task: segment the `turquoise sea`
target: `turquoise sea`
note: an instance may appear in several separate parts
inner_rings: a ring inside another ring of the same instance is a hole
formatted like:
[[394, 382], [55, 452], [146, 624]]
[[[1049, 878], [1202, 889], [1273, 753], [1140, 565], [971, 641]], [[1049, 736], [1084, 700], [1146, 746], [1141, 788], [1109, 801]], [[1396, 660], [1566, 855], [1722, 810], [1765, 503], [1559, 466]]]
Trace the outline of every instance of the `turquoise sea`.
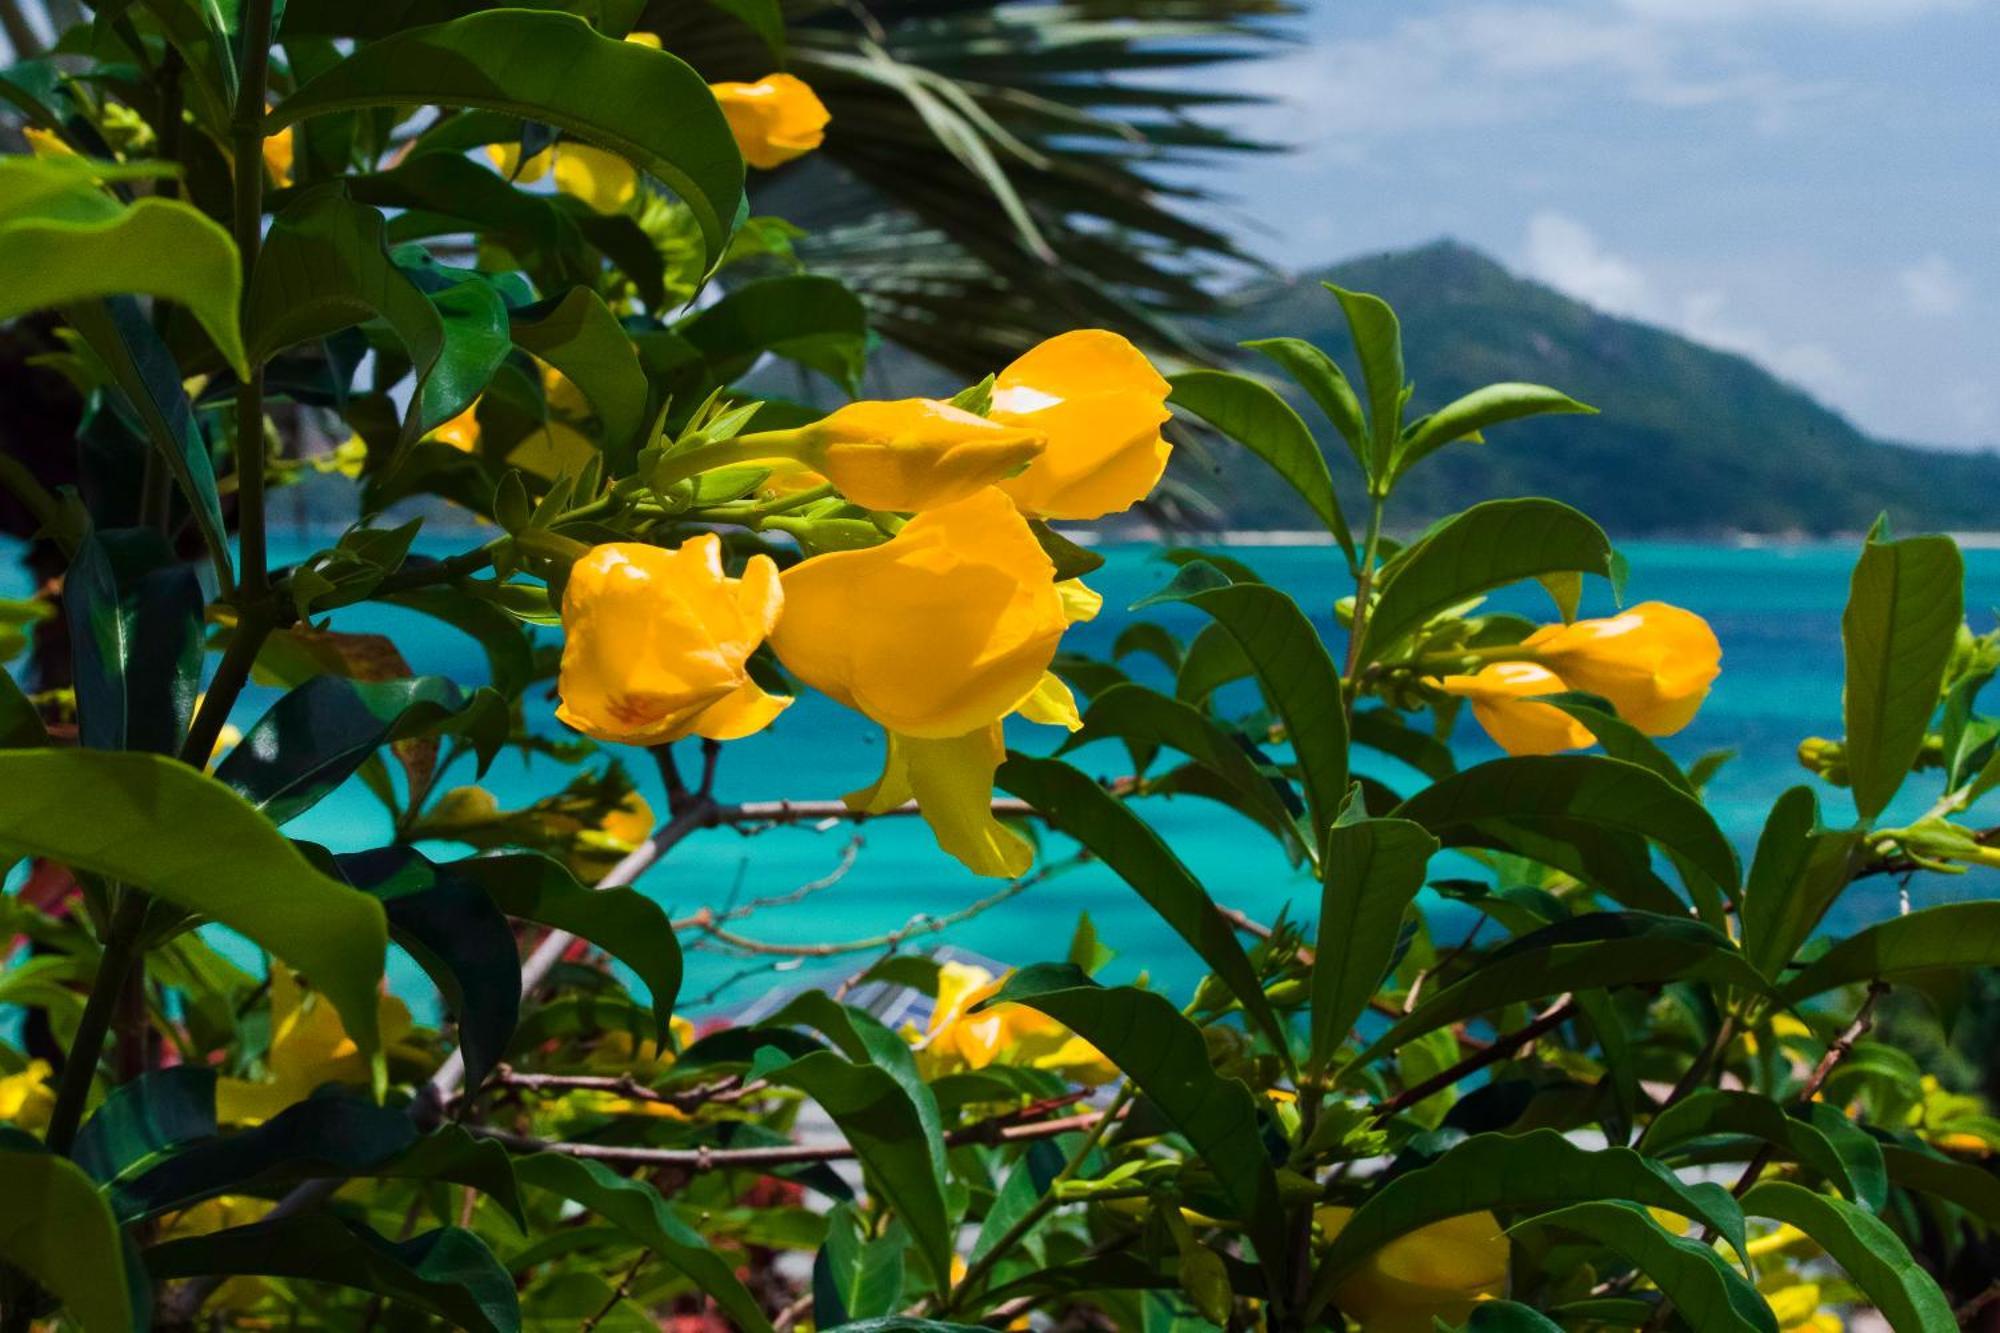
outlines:
[[[1683, 762], [1716, 748], [1736, 751], [1710, 787], [1713, 808], [1747, 858], [1769, 804], [1784, 788], [1807, 779], [1792, 755], [1800, 737], [1840, 733], [1840, 618], [1855, 549], [1847, 544], [1748, 547], [1637, 542], [1623, 546], [1631, 568], [1626, 601], [1660, 599], [1689, 607], [1710, 619], [1724, 647], [1723, 674], [1698, 720], [1666, 745]], [[899, 819], [868, 823], [850, 869], [832, 887], [733, 924], [747, 937], [780, 942], [843, 941], [891, 931], [917, 916], [950, 914], [994, 889], [936, 851], [919, 822]], [[1145, 969], [1157, 984], [1183, 987], [1199, 972], [1189, 951], [1102, 866], [1086, 866], [1037, 884], [1002, 907], [915, 945], [944, 941], [1015, 965], [1061, 958], [1080, 912], [1089, 912], [1103, 941], [1121, 954], [1106, 976], [1125, 980]], [[865, 720], [821, 698], [808, 696], [760, 736], [726, 747], [716, 792], [722, 800], [829, 799], [872, 780], [882, 759], [881, 735]], [[698, 833], [649, 873], [640, 886], [676, 914], [784, 894], [835, 870], [855, 829], [777, 828], [750, 837], [725, 829]], [[1317, 891], [1260, 830], [1218, 805], [1184, 798], [1147, 800], [1142, 810], [1221, 902], [1269, 922], [1283, 910], [1313, 916]], [[691, 948], [684, 1006], [692, 1016], [735, 1008], [771, 989], [844, 974], [876, 955], [806, 963], [743, 957]], [[393, 633], [416, 671], [483, 681], [485, 660], [472, 642], [426, 618], [394, 608], [359, 607], [335, 615], [336, 628]], [[1122, 609], [1167, 581], [1172, 572], [1151, 547], [1113, 546], [1090, 582], [1106, 595], [1105, 613], [1070, 634], [1073, 647], [1103, 655], [1133, 614]], [[1347, 590], [1337, 554], [1325, 546], [1232, 549], [1329, 626], [1331, 602]], [[387, 826], [380, 809], [355, 783], [289, 826], [288, 832], [344, 850], [377, 845]], [[484, 781], [506, 805], [524, 803], [561, 785], [565, 773], [553, 765], [503, 756]], [[1972, 550], [1966, 601], [1979, 629], [2000, 601], [2000, 551]], [[1835, 930], [1896, 912], [1894, 885], [1870, 880], [1837, 908]], [[1987, 876], [1923, 877], [1911, 890], [1916, 905], [1993, 891]], [[1083, 751], [1076, 761], [1097, 776], [1123, 774], [1123, 749], [1111, 743]], [[1493, 604], [1541, 618], [1554, 614], [1538, 588], [1501, 593]], [[1498, 754], [1467, 716], [1460, 731], [1461, 763]], [[1059, 734], [1015, 720], [1009, 741], [1023, 749], [1050, 749]], [[0, 597], [25, 595], [25, 581], [12, 551], [0, 549]], [[324, 543], [318, 533], [281, 539], [274, 560], [296, 560]], [[430, 1009], [422, 978], [404, 958], [394, 974], [420, 1009]], [[635, 750], [629, 766], [658, 810], [665, 806], [649, 762]], [[271, 703], [272, 692], [252, 689], [233, 720], [246, 728]], [[1583, 609], [1597, 615], [1612, 609], [1608, 587], [1592, 580]], [[1821, 787], [1830, 823], [1852, 815], [1843, 792]], [[1385, 759], [1375, 774], [1406, 791], [1420, 780]], [[1448, 937], [1461, 907], [1432, 903], [1433, 926]], [[1199, 612], [1144, 612], [1191, 634]], [[1915, 782], [1898, 805], [1921, 809], [1936, 792]], [[460, 548], [461, 540], [443, 534], [420, 545], [440, 555]], [[551, 702], [536, 698], [536, 724], [555, 733]], [[1156, 663], [1139, 657], [1126, 664], [1144, 680]], [[1440, 861], [1433, 874], [1465, 873]]]

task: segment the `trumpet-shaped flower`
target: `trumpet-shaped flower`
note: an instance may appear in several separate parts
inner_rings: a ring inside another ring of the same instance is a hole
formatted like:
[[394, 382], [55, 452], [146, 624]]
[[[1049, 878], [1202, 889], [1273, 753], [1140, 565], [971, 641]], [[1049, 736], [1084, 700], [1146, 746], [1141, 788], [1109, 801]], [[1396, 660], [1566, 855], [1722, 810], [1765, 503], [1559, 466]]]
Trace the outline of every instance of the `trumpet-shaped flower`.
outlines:
[[262, 157], [265, 168], [274, 186], [281, 189], [289, 186], [292, 181], [295, 158], [295, 143], [296, 127], [289, 127], [276, 134], [262, 139]]
[[725, 82], [710, 85], [745, 162], [756, 168], [771, 169], [819, 148], [831, 116], [812, 88], [794, 76], [777, 72], [753, 83]]
[[801, 461], [833, 483], [852, 503], [876, 510], [912, 512], [929, 510], [961, 501], [1020, 470], [1043, 450], [1043, 437], [1038, 431], [990, 420], [935, 399], [853, 402], [800, 432]]
[[703, 533], [673, 551], [638, 543], [610, 543], [595, 547], [574, 565], [563, 598], [562, 615], [566, 636], [560, 667], [558, 718], [586, 734], [603, 741], [651, 745], [695, 734], [711, 740], [733, 740], [763, 729], [791, 702], [763, 691], [748, 675], [747, 660], [777, 623], [785, 595], [774, 563], [766, 556], [753, 556], [740, 579], [724, 575], [720, 538]]
[[1549, 704], [1529, 702], [1533, 697], [1561, 693], [1567, 688], [1563, 680], [1546, 668], [1531, 662], [1502, 662], [1488, 665], [1475, 674], [1446, 676], [1437, 683], [1447, 693], [1468, 699], [1480, 728], [1511, 755], [1544, 755], [1591, 745], [1594, 735], [1572, 716]]
[[[274, 964], [270, 975], [271, 1037], [265, 1061], [270, 1077], [261, 1081], [221, 1078], [217, 1086], [217, 1112], [221, 1122], [255, 1124], [270, 1118], [331, 1082], [366, 1088], [371, 1081], [370, 1063], [345, 1031], [333, 1006], [319, 997], [307, 997], [287, 968]], [[385, 994], [378, 999], [378, 1023], [383, 1049], [391, 1062], [428, 1060], [426, 1049], [410, 1040], [414, 1025], [406, 1005]]]
[[54, 1105], [54, 1093], [48, 1081], [52, 1071], [47, 1061], [31, 1060], [20, 1072], [0, 1077], [0, 1122], [26, 1130], [40, 1130], [46, 1123]]
[[631, 163], [616, 153], [578, 141], [565, 141], [536, 153], [523, 163], [519, 144], [490, 144], [487, 149], [488, 157], [505, 177], [523, 183], [533, 183], [552, 173], [556, 189], [581, 200], [597, 213], [610, 214], [623, 211], [637, 195], [638, 173]]
[[940, 969], [936, 1002], [924, 1041], [922, 1060], [928, 1074], [983, 1068], [996, 1063], [1051, 1070], [1088, 1087], [1115, 1080], [1119, 1071], [1099, 1050], [1050, 1017], [1030, 1007], [1012, 1003], [993, 1006], [973, 1015], [967, 1011], [998, 992], [1005, 979], [976, 966], [946, 961]]
[[[1466, 1321], [1476, 1303], [1505, 1295], [1510, 1246], [1499, 1220], [1491, 1212], [1477, 1212], [1450, 1218], [1415, 1230], [1384, 1245], [1335, 1289], [1334, 1298], [1342, 1311], [1371, 1333], [1430, 1333], [1439, 1318], [1454, 1328]], [[1354, 1209], [1335, 1206], [1315, 1208], [1315, 1220], [1328, 1241], [1339, 1234], [1352, 1217]]]
[[1171, 450], [1159, 429], [1170, 415], [1165, 403], [1171, 387], [1132, 343], [1111, 331], [1088, 329], [1068, 332], [1042, 342], [1001, 371], [993, 385], [991, 420], [1040, 431], [1047, 437], [1046, 449], [1018, 475], [1000, 484], [1027, 515], [1051, 519], [1092, 519], [1125, 510], [1146, 497], [1161, 478]]
[[1660, 602], [1646, 602], [1617, 616], [1542, 628], [1521, 645], [1572, 688], [1600, 695], [1614, 704], [1621, 718], [1651, 736], [1676, 734], [1692, 720], [1720, 671], [1721, 647], [1708, 623], [1692, 612]]

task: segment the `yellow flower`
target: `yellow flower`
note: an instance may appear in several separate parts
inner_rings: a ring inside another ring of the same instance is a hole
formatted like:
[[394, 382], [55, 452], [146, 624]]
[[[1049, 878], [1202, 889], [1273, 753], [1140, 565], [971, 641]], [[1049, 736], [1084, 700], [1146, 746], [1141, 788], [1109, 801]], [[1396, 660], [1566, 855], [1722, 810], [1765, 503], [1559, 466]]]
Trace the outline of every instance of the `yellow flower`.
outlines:
[[1098, 1049], [1037, 1009], [1017, 1004], [1001, 1004], [972, 1015], [966, 1011], [997, 992], [1005, 980], [978, 966], [947, 962], [940, 967], [937, 997], [922, 1054], [928, 1074], [986, 1067], [998, 1063], [1046, 1069], [1089, 1087], [1115, 1080], [1119, 1071]]
[[990, 487], [960, 502], [920, 514], [888, 543], [866, 549], [831, 553], [802, 562], [783, 575], [787, 610], [771, 641], [784, 665], [809, 685], [878, 722], [889, 732], [883, 775], [872, 787], [846, 797], [853, 808], [881, 812], [915, 799], [943, 848], [982, 875], [1015, 876], [1032, 864], [1032, 847], [990, 815], [993, 773], [1004, 756], [1000, 720], [1020, 708], [1044, 715], [1075, 709], [1066, 689], [1046, 674], [1069, 618], [1050, 560], [1008, 498]]
[[697, 734], [712, 740], [732, 740], [752, 734], [770, 723], [791, 701], [765, 693], [749, 676], [745, 663], [776, 624], [786, 596], [774, 564], [767, 556], [752, 556], [741, 579], [725, 577], [720, 538], [703, 533], [673, 551], [638, 543], [599, 544], [573, 566], [561, 610], [566, 636], [560, 667], [558, 718], [598, 740], [649, 745]]
[[476, 417], [477, 399], [461, 413], [440, 425], [431, 433], [431, 437], [463, 452], [472, 453], [477, 451], [480, 440], [480, 428]]
[[[1476, 1212], [1434, 1223], [1391, 1241], [1341, 1281], [1334, 1299], [1345, 1314], [1357, 1320], [1368, 1333], [1430, 1333], [1437, 1318], [1455, 1327], [1467, 1320], [1475, 1303], [1505, 1295], [1510, 1245], [1497, 1218], [1491, 1212]], [[1315, 1210], [1315, 1220], [1329, 1241], [1348, 1223], [1354, 1209], [1324, 1205]]]
[[1476, 674], [1447, 676], [1436, 682], [1445, 692], [1470, 700], [1476, 721], [1496, 743], [1513, 755], [1544, 755], [1588, 746], [1594, 740], [1591, 732], [1578, 721], [1550, 704], [1526, 702], [1533, 697], [1565, 692], [1565, 683], [1548, 669], [1530, 662], [1491, 663]]
[[1602, 696], [1613, 704], [1621, 718], [1649, 735], [1662, 736], [1678, 733], [1694, 717], [1720, 670], [1721, 648], [1711, 628], [1699, 615], [1661, 602], [1646, 602], [1613, 617], [1544, 627], [1521, 644], [1572, 688]]
[[24, 126], [20, 131], [32, 154], [39, 158], [74, 157], [79, 156], [56, 132], [32, 126]]
[[1047, 436], [1047, 449], [1019, 475], [1000, 484], [1026, 514], [1047, 519], [1092, 519], [1130, 508], [1149, 494], [1162, 475], [1171, 451], [1159, 428], [1171, 416], [1165, 404], [1171, 387], [1132, 343], [1116, 333], [1086, 328], [1047, 339], [1009, 365], [994, 381], [991, 420], [1038, 430]]
[[725, 82], [710, 85], [745, 161], [752, 166], [769, 170], [821, 147], [830, 115], [810, 86], [793, 76], [777, 72], [753, 83]]
[[[372, 1081], [369, 1063], [345, 1031], [333, 1006], [318, 996], [309, 1001], [288, 969], [274, 964], [270, 974], [271, 1038], [265, 1061], [271, 1078], [259, 1082], [222, 1077], [217, 1084], [217, 1114], [224, 1123], [258, 1124], [311, 1095], [319, 1087], [330, 1082], [365, 1087]], [[383, 1048], [391, 1061], [427, 1060], [425, 1048], [408, 1040], [413, 1030], [412, 1018], [403, 1002], [385, 994], [378, 1000], [378, 1020]]]
[[534, 183], [552, 172], [556, 189], [581, 200], [598, 213], [609, 214], [623, 211], [637, 195], [638, 174], [632, 164], [618, 154], [581, 142], [567, 140], [537, 153], [522, 163], [519, 144], [488, 144], [486, 154], [504, 176], [519, 183]]
[[277, 134], [264, 138], [262, 142], [262, 156], [265, 168], [274, 186], [281, 189], [291, 185], [294, 164], [296, 127], [288, 127]]
[[0, 1078], [0, 1121], [25, 1130], [36, 1131], [45, 1126], [54, 1104], [54, 1094], [47, 1082], [52, 1070], [48, 1062], [38, 1059], [30, 1062], [21, 1072]]
[[854, 402], [799, 432], [800, 461], [826, 477], [853, 503], [870, 509], [913, 512], [932, 509], [962, 500], [1015, 473], [1043, 450], [1043, 437], [1035, 430], [1004, 425], [935, 399]]

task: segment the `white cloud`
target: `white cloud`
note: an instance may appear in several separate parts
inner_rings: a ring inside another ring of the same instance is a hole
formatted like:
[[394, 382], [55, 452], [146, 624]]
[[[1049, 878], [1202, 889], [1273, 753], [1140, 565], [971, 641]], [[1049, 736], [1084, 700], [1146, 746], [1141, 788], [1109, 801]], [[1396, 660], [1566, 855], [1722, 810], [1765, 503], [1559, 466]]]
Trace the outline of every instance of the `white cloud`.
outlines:
[[1905, 302], [1912, 312], [1922, 316], [1941, 317], [1956, 314], [1964, 307], [1968, 294], [1965, 282], [1951, 262], [1942, 255], [1934, 253], [1898, 271], [1897, 282]]
[[1979, 0], [1620, 0], [1622, 9], [1664, 23], [1793, 22], [1802, 21], [1854, 25], [1902, 22], [1936, 13], [1971, 9]]
[[1705, 345], [1747, 356], [1785, 379], [1839, 405], [1849, 400], [1856, 379], [1830, 347], [1817, 341], [1794, 342], [1778, 338], [1765, 329], [1735, 317], [1723, 291], [1709, 287], [1676, 298], [1667, 295], [1638, 263], [1607, 248], [1587, 225], [1564, 214], [1544, 210], [1528, 223], [1523, 250], [1524, 268], [1531, 277], [1602, 310], [1664, 326]]

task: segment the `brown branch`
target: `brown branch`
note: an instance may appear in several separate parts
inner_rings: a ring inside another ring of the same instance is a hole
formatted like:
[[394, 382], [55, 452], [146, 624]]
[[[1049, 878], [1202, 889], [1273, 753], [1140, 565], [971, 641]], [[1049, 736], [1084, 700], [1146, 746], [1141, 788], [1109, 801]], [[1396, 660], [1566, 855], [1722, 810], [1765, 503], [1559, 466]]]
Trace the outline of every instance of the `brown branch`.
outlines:
[[1373, 1118], [1385, 1120], [1454, 1085], [1465, 1077], [1514, 1054], [1569, 1019], [1578, 1008], [1570, 995], [1565, 994], [1527, 1025], [1511, 1033], [1501, 1035], [1490, 1044], [1433, 1076], [1411, 1087], [1374, 1109]]
[[[1872, 1028], [1874, 1007], [1888, 988], [1885, 982], [1878, 980], [1871, 984], [1853, 1019], [1828, 1047], [1795, 1099], [1801, 1106], [1808, 1105], [1816, 1098], [1835, 1069], [1852, 1051], [1857, 1042]], [[1732, 1189], [1732, 1194], [1740, 1198], [1754, 1185], [1773, 1154], [1774, 1145], [1766, 1143], [1757, 1151]]]
[[685, 1111], [695, 1110], [707, 1105], [732, 1103], [767, 1089], [768, 1085], [761, 1080], [745, 1084], [739, 1074], [676, 1091], [662, 1091], [642, 1083], [629, 1074], [613, 1076], [546, 1074], [521, 1072], [501, 1064], [489, 1079], [492, 1086], [506, 1089], [559, 1094], [575, 1091], [603, 1092], [630, 1100], [666, 1106]]

